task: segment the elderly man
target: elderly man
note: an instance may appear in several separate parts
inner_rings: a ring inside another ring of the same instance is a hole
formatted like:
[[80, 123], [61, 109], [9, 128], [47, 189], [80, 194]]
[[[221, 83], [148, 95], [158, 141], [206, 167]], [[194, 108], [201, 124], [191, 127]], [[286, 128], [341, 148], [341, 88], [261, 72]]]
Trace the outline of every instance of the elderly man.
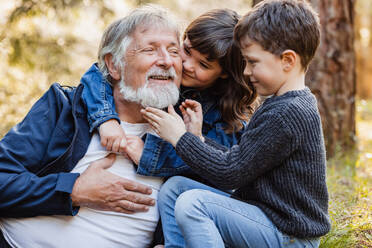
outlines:
[[[162, 182], [161, 178], [146, 177], [135, 174], [132, 163], [125, 156], [117, 155], [116, 160], [111, 167], [114, 158], [100, 144], [98, 135], [89, 133], [86, 109], [81, 97], [83, 85], [73, 88], [64, 88], [55, 83], [51, 88], [32, 108], [24, 120], [13, 128], [0, 142], [0, 218], [0, 227], [7, 243], [12, 247], [145, 247], [149, 245], [159, 217], [155, 202], [159, 188]], [[182, 67], [182, 63], [179, 53], [179, 35], [177, 26], [163, 9], [139, 8], [126, 17], [110, 25], [103, 35], [99, 51], [99, 67], [104, 74], [108, 74], [113, 87], [115, 106], [121, 120], [125, 133], [140, 136], [150, 131], [140, 112], [142, 104], [158, 106], [159, 100], [165, 106], [177, 103]], [[99, 70], [95, 64], [83, 78], [92, 75]]]

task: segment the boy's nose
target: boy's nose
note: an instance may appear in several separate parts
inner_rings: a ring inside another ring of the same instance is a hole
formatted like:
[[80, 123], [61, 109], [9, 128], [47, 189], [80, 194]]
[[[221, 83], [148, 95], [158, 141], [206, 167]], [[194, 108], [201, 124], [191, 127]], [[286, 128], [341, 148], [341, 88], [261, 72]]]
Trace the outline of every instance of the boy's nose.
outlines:
[[247, 65], [246, 65], [243, 73], [245, 77], [246, 76], [251, 76], [252, 75], [252, 71], [250, 67]]

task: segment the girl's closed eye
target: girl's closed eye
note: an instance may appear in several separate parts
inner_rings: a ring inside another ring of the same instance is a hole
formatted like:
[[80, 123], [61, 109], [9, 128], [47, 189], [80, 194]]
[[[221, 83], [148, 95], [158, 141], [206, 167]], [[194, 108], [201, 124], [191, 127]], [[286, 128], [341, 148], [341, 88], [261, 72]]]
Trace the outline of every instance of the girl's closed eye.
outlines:
[[200, 64], [202, 68], [207, 69], [211, 68], [205, 63], [206, 62], [200, 61], [199, 64]]
[[191, 54], [190, 48], [188, 47], [184, 44], [183, 49], [185, 53], [185, 54], [190, 56]]

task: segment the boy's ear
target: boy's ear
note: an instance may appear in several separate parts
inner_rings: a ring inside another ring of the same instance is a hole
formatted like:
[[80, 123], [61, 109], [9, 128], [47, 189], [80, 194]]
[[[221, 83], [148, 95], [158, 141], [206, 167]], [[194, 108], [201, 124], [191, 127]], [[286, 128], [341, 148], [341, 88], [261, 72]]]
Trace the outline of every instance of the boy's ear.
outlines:
[[112, 54], [107, 54], [104, 56], [104, 60], [107, 67], [109, 71], [110, 76], [115, 80], [120, 80], [120, 70], [117, 69], [112, 60], [113, 57]]
[[298, 59], [297, 53], [290, 49], [286, 50], [281, 54], [281, 58], [283, 69], [286, 73], [287, 72], [291, 71], [293, 67], [294, 67]]

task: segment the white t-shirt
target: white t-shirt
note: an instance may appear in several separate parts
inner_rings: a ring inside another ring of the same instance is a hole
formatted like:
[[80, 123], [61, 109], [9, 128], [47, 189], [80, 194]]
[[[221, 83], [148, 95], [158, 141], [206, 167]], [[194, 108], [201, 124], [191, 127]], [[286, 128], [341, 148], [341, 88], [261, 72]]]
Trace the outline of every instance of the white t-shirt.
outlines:
[[[76, 216], [43, 216], [27, 218], [3, 218], [0, 222], [0, 227], [8, 243], [13, 247], [28, 248], [46, 247], [51, 248], [81, 247], [98, 248], [107, 247], [111, 248], [118, 247], [148, 247], [152, 240], [154, 231], [159, 219], [158, 209], [156, 205], [147, 212], [131, 214], [125, 214], [107, 211], [100, 211], [84, 207], [81, 208]], [[159, 178], [137, 175], [131, 161], [122, 155], [117, 155], [115, 163], [107, 170], [119, 176], [133, 180], [152, 187], [153, 191], [151, 197], [156, 200], [158, 192], [163, 181]], [[91, 141], [86, 154], [78, 163], [72, 172], [77, 172], [81, 173], [88, 168], [91, 162], [107, 156], [108, 152], [100, 144], [100, 140], [98, 134], [94, 134]], [[148, 124], [131, 124], [122, 122], [122, 126], [126, 134], [136, 135], [140, 137], [150, 130]]]

